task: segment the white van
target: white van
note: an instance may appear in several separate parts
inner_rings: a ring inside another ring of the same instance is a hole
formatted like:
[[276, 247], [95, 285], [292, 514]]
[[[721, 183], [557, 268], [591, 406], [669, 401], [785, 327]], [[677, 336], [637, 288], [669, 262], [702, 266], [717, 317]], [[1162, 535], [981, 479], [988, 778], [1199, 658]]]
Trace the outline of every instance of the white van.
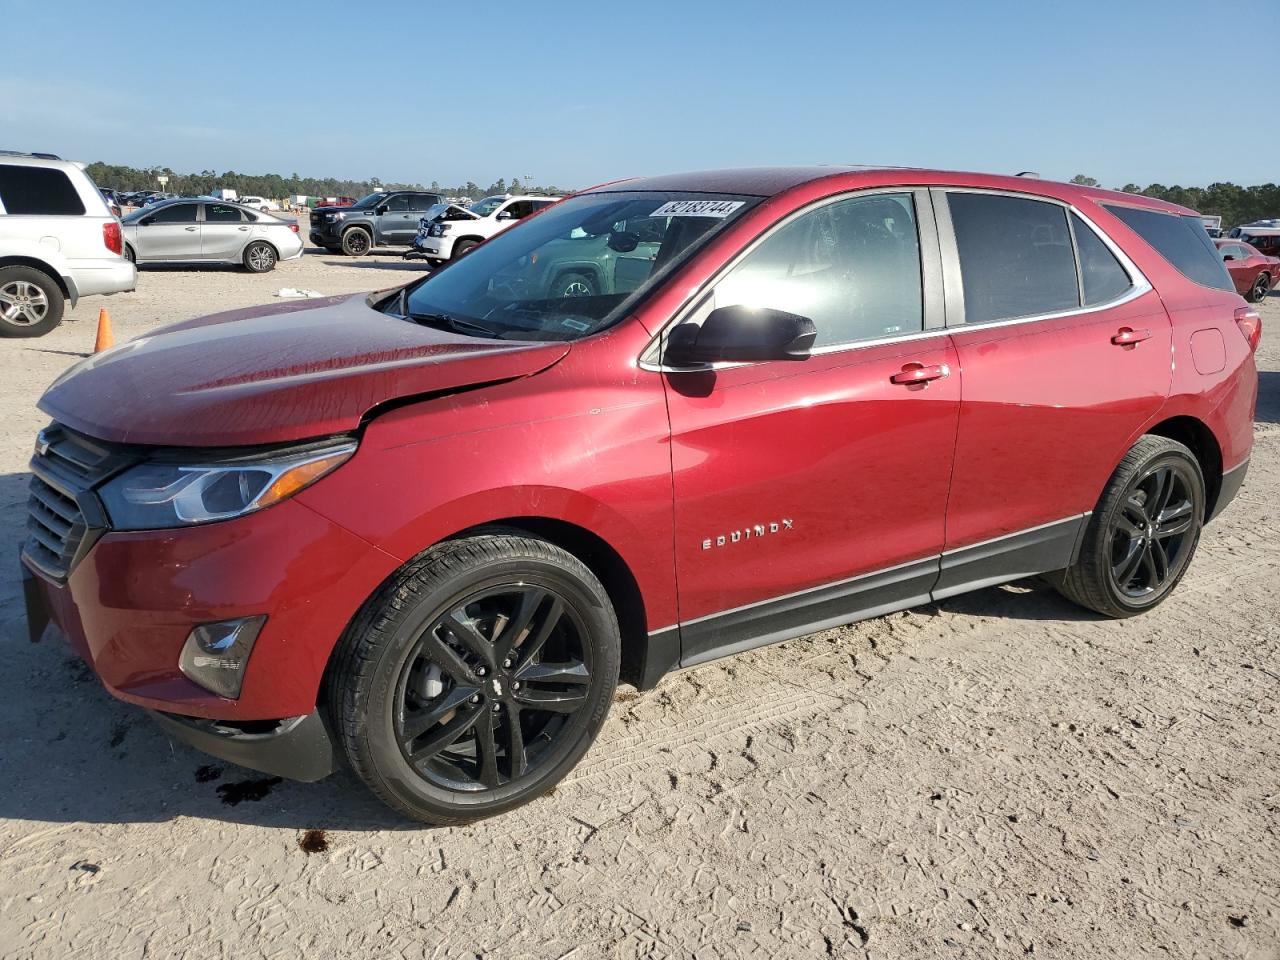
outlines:
[[81, 167], [50, 154], [27, 154], [0, 150], [0, 337], [36, 337], [51, 331], [61, 322], [67, 302], [73, 307], [82, 296], [132, 291], [136, 286], [136, 266], [123, 257], [122, 224], [111, 213], [101, 193]]

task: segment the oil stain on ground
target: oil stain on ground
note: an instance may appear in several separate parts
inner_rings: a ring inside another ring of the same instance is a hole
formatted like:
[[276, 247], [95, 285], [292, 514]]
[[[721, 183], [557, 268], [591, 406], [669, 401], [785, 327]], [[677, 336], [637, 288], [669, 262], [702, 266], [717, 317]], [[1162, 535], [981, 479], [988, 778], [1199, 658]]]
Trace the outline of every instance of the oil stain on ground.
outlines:
[[281, 777], [269, 777], [219, 785], [216, 790], [224, 805], [233, 806], [246, 801], [259, 801], [265, 798], [275, 786], [283, 782]]
[[298, 838], [298, 845], [307, 855], [325, 852], [329, 847], [325, 831], [317, 829], [308, 829]]

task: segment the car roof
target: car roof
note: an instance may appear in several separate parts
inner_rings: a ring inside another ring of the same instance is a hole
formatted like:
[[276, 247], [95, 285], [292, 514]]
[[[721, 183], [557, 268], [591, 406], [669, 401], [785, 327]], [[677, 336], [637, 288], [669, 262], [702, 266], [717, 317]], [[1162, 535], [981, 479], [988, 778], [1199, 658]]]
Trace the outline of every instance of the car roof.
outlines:
[[833, 191], [885, 185], [953, 186], [1012, 191], [1067, 200], [1085, 197], [1098, 203], [1119, 204], [1191, 216], [1195, 212], [1182, 206], [1140, 195], [1028, 177], [922, 168], [847, 164], [842, 165], [779, 166], [709, 170], [618, 180], [582, 192], [665, 191], [724, 193], [771, 198], [792, 189], [827, 179], [833, 180]]

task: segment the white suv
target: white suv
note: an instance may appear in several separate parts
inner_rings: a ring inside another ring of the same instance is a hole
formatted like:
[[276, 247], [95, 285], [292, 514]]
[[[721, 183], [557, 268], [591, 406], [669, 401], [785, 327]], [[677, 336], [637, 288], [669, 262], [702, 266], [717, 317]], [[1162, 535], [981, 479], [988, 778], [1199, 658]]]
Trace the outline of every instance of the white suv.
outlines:
[[0, 337], [37, 337], [54, 329], [62, 318], [67, 301], [73, 308], [81, 296], [134, 291], [137, 277], [135, 266], [124, 258], [121, 224], [111, 213], [100, 192], [80, 166], [48, 154], [23, 154], [0, 150]]
[[464, 207], [455, 204], [439, 205], [443, 209], [434, 209], [421, 219], [418, 234], [412, 245], [424, 259], [438, 263], [463, 254], [483, 241], [513, 225], [521, 219], [558, 201], [560, 197], [504, 195], [487, 197]]

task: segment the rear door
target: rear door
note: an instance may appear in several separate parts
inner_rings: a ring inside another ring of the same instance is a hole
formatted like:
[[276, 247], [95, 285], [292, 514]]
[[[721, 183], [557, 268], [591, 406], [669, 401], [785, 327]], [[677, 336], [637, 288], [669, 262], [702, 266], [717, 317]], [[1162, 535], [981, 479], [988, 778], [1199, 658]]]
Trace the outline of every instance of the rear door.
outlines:
[[1158, 295], [1118, 247], [1069, 206], [1041, 198], [980, 191], [934, 190], [947, 290], [947, 320], [962, 371], [963, 393], [947, 517], [946, 551], [935, 597], [1068, 565], [1083, 525], [1133, 434], [1165, 402], [1171, 383], [1171, 327]]
[[252, 230], [252, 224], [247, 221], [247, 216], [239, 207], [228, 204], [206, 203], [204, 207], [204, 219], [201, 225], [201, 259], [237, 260]]
[[937, 573], [960, 396], [957, 362], [942, 323], [938, 255], [927, 191], [898, 190], [837, 198], [786, 219], [747, 250], [682, 319], [699, 323], [715, 308], [738, 304], [784, 310], [814, 319], [818, 342], [808, 360], [718, 365], [694, 370], [664, 370], [671, 423], [677, 566], [683, 659], [686, 664], [926, 600]]
[[141, 218], [136, 234], [137, 253], [140, 260], [182, 260], [199, 259], [201, 255], [201, 240], [198, 216], [200, 204], [196, 202], [184, 203], [172, 203], [159, 208]]

